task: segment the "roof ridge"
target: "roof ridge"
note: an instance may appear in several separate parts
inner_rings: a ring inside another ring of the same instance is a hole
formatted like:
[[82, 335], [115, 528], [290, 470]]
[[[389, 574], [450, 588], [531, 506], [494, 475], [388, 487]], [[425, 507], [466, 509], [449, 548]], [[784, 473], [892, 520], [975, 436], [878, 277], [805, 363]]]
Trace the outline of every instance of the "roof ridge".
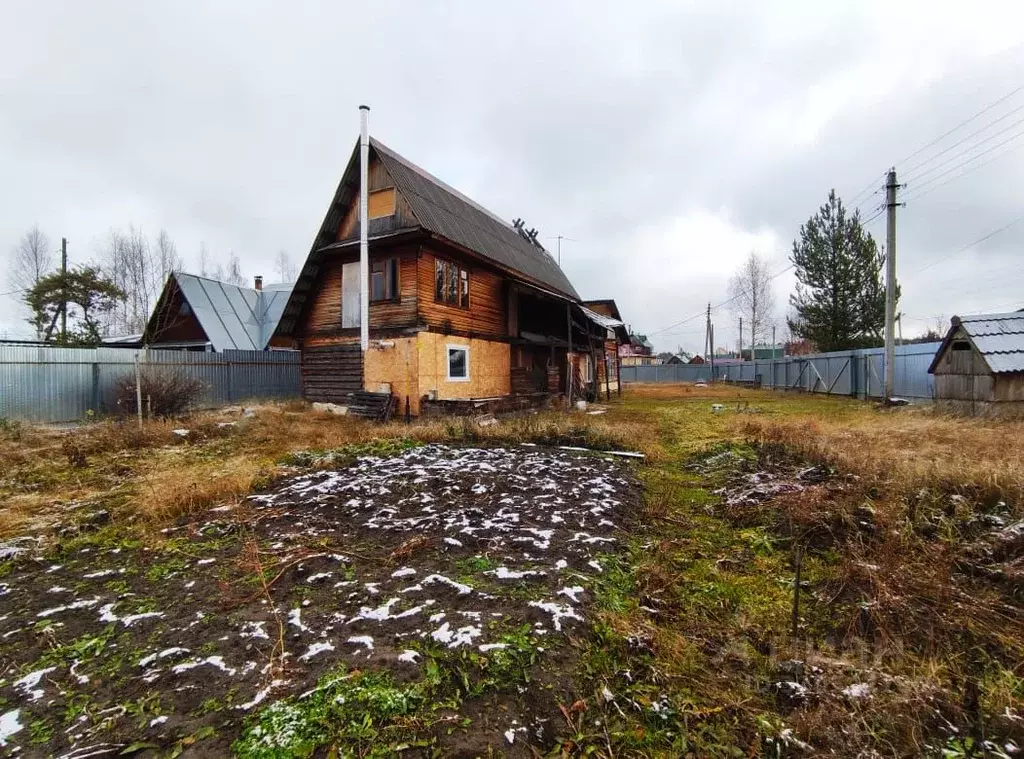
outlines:
[[408, 168], [423, 176], [468, 204], [490, 217], [518, 235], [513, 225], [460, 191], [429, 172], [417, 164], [406, 158], [375, 138], [371, 137], [370, 142], [371, 146], [383, 151], [396, 160], [402, 163]]

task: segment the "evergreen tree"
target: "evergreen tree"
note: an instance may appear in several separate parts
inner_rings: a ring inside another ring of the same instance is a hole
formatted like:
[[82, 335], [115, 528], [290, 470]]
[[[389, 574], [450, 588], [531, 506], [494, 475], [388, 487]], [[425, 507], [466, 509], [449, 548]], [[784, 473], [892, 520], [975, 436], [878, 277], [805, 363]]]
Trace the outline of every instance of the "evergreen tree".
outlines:
[[[100, 331], [102, 320], [112, 312], [116, 306], [126, 298], [125, 292], [115, 284], [102, 276], [98, 268], [87, 266], [64, 272], [59, 271], [41, 278], [25, 296], [25, 302], [34, 314], [30, 321], [43, 337], [44, 341], [63, 345], [86, 346], [95, 346], [101, 343]], [[60, 331], [57, 323], [65, 313], [70, 327], [66, 335]]]
[[794, 241], [791, 260], [795, 268], [798, 284], [790, 299], [794, 312], [787, 320], [790, 331], [796, 336], [813, 342], [822, 352], [880, 345], [882, 340], [885, 312], [885, 289], [882, 276], [885, 258], [872, 236], [862, 227], [859, 211], [848, 217], [842, 202], [832, 189], [827, 201], [800, 229], [799, 239]]

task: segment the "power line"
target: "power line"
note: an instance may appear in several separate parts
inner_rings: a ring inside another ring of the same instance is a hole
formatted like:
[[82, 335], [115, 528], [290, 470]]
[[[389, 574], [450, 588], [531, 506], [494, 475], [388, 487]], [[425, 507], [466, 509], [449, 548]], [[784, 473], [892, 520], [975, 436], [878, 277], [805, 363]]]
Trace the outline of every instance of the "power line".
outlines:
[[[974, 166], [960, 174], [950, 178], [924, 191], [917, 191], [933, 183], [949, 172], [944, 172], [944, 174], [932, 178], [914, 190], [917, 194], [912, 193], [910, 197], [906, 198], [905, 202], [915, 200], [949, 183], [957, 180], [1023, 147], [1024, 147], [1024, 142], [981, 163]], [[950, 171], [961, 168], [981, 155], [964, 162]]]
[[934, 145], [938, 143], [961, 128], [1024, 89], [1024, 84], [1015, 89], [980, 110], [970, 117], [925, 145], [911, 153], [896, 163], [903, 164], [911, 158], [915, 157]]
[[[985, 143], [1024, 123], [1024, 119], [1019, 119], [1003, 129], [976, 143], [968, 148], [945, 160], [909, 178], [912, 181], [917, 180], [950, 163], [970, 153]], [[1017, 136], [1024, 133], [1020, 132]], [[967, 160], [973, 160], [973, 158]]]
[[[925, 165], [988, 129], [1017, 112], [1024, 110], [1024, 105], [1021, 105], [979, 129], [969, 134], [941, 151], [906, 169], [905, 172], [911, 174], [919, 168]], [[1022, 121], [1018, 120], [1003, 130], [979, 142], [975, 147], [1005, 132]]]
[[923, 267], [911, 272], [911, 274], [918, 274], [973, 247], [974, 246], [1008, 229], [1024, 219], [1024, 213], [1010, 222], [949, 254], [935, 260]]
[[[705, 316], [707, 311], [703, 310], [696, 315], [689, 317], [660, 330], [646, 334], [649, 338], [666, 332], [691, 321], [701, 316]], [[792, 269], [796, 266], [791, 263], [790, 265], [770, 276], [767, 281], [773, 280]], [[738, 294], [712, 307], [712, 310], [716, 310], [742, 297]]]

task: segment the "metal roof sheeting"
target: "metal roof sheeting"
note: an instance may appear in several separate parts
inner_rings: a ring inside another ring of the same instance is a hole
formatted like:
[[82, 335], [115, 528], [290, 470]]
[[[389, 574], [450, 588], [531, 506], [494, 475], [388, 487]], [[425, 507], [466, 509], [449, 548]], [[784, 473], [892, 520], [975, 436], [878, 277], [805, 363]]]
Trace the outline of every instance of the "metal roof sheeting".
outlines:
[[[954, 326], [958, 322], [985, 359], [993, 373], [1024, 372], [1024, 312], [1010, 313], [955, 317]], [[947, 337], [948, 342], [956, 326]]]
[[179, 288], [195, 314], [215, 351], [234, 350], [262, 350], [266, 348], [282, 314], [291, 289], [291, 285], [270, 285], [259, 291], [189, 274], [180, 273], [175, 275]]
[[588, 319], [597, 325], [613, 332], [617, 328], [625, 325], [622, 321], [603, 315], [591, 310], [584, 306], [578, 306]]

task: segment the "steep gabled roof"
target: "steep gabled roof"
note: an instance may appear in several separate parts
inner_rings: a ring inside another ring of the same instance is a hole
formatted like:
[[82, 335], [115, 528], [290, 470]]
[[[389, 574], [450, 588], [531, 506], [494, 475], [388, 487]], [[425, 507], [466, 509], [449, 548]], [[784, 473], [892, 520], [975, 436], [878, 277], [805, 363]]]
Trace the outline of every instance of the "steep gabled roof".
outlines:
[[398, 191], [410, 205], [417, 219], [424, 228], [493, 261], [503, 267], [519, 273], [575, 300], [579, 300], [579, 294], [550, 254], [524, 238], [514, 227], [472, 200], [373, 138], [370, 143], [390, 174]]
[[933, 373], [941, 357], [961, 330], [984, 358], [992, 373], [1024, 372], [1024, 312], [1009, 313], [953, 317], [951, 327], [934, 357], [928, 371]]
[[[512, 225], [377, 140], [370, 137], [371, 154], [378, 157], [391, 177], [397, 191], [409, 206], [418, 226], [397, 228], [390, 217], [371, 219], [367, 230], [372, 249], [375, 240], [425, 232], [467, 249], [498, 266], [521, 276], [524, 282], [535, 284], [574, 301], [580, 300], [576, 290], [549, 253], [524, 239]], [[290, 335], [296, 325], [315, 282], [324, 258], [332, 249], [351, 245], [349, 241], [337, 242], [337, 233], [345, 213], [359, 193], [359, 145], [357, 140], [333, 198], [316, 236], [280, 322], [281, 335]]]
[[171, 273], [144, 333], [145, 341], [159, 339], [157, 318], [176, 287], [195, 315], [215, 351], [232, 350], [261, 350], [265, 349], [277, 326], [291, 290], [290, 284], [267, 285], [260, 291], [186, 273]]

